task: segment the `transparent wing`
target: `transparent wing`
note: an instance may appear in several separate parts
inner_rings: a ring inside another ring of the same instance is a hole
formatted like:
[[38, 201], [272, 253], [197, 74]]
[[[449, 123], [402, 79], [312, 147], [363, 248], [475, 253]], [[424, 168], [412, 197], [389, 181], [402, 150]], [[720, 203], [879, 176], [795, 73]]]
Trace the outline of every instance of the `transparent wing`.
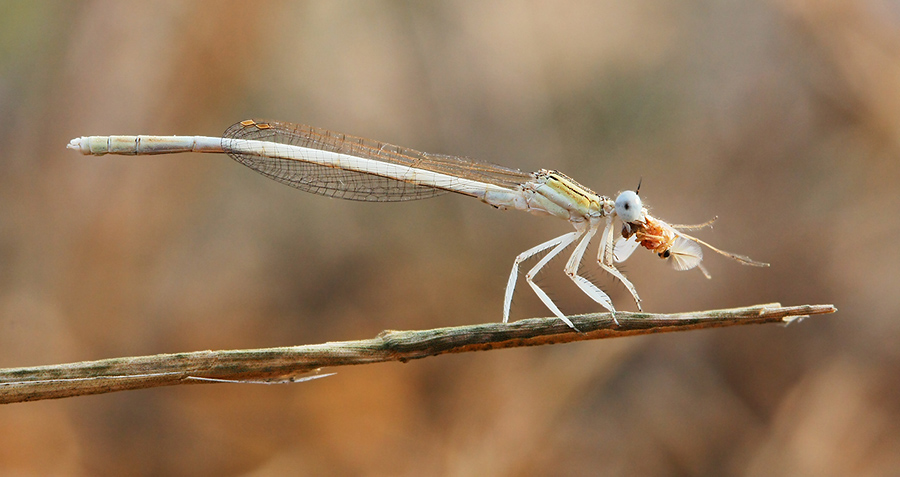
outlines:
[[[510, 188], [531, 179], [531, 174], [514, 169], [459, 157], [431, 154], [309, 126], [275, 121], [249, 120], [232, 125], [224, 134], [224, 138], [266, 141], [349, 155], [428, 170]], [[429, 198], [447, 192], [439, 187], [413, 183], [379, 175], [377, 170], [363, 172], [347, 170], [298, 160], [275, 158], [229, 150], [227, 142], [223, 140], [223, 148], [235, 160], [274, 180], [308, 192], [345, 199], [367, 201], [402, 201]]]
[[613, 255], [614, 262], [623, 262], [629, 258], [632, 253], [636, 250], [640, 243], [636, 240], [636, 235], [633, 235], [627, 239], [620, 237], [615, 241]]
[[667, 260], [673, 269], [681, 271], [693, 269], [699, 265], [703, 256], [701, 247], [696, 243], [688, 239], [679, 236], [675, 238], [672, 246], [669, 250], [670, 255]]

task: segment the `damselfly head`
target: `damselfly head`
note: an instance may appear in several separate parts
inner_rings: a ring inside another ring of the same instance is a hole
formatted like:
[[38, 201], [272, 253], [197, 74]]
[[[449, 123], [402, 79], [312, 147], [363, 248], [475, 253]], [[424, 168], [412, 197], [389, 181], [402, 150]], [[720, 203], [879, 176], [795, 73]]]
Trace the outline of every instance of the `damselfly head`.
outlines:
[[643, 207], [642, 202], [637, 192], [628, 190], [620, 193], [615, 202], [615, 209], [616, 213], [623, 221], [628, 223], [635, 222], [641, 219], [643, 214]]

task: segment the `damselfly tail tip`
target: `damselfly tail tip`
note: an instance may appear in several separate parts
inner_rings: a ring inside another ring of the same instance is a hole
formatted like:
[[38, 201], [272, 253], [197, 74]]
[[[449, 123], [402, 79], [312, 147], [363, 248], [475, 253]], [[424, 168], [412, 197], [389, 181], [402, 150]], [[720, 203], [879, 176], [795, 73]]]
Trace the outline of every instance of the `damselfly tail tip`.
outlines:
[[84, 155], [91, 155], [92, 153], [90, 145], [90, 137], [78, 137], [71, 140], [70, 141], [67, 146], [67, 149], [75, 150]]

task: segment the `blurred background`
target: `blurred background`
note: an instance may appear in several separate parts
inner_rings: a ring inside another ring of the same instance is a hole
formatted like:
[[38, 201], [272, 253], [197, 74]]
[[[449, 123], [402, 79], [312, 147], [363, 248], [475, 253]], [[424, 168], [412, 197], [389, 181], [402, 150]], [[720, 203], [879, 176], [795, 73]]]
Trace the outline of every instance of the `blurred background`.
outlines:
[[[506, 276], [516, 254], [571, 229], [562, 221], [494, 210], [470, 198], [450, 196], [412, 203], [376, 204], [336, 200], [303, 193], [265, 178], [221, 155], [176, 155], [165, 157], [84, 157], [64, 148], [73, 136], [116, 134], [220, 134], [232, 123], [255, 116], [309, 124], [432, 152], [462, 155], [527, 170], [555, 168], [609, 196], [642, 182], [641, 195], [657, 216], [674, 223], [697, 223], [719, 216], [715, 229], [697, 234], [717, 246], [773, 264], [769, 269], [749, 268], [708, 253], [709, 281], [698, 272], [675, 272], [650, 253], [636, 253], [625, 268], [651, 312], [676, 312], [780, 302], [786, 305], [834, 303], [840, 313], [789, 326], [748, 327], [477, 353], [342, 369], [325, 380], [282, 386], [228, 384], [166, 388], [0, 406], [0, 474], [7, 475], [762, 475], [896, 475], [900, 466], [900, 299], [897, 268], [900, 263], [900, 6], [891, 0], [779, 0], [748, 2], [632, 0], [532, 2], [459, 0], [443, 2], [123, 2], [3, 2], [0, 16], [0, 368], [170, 352], [280, 346], [368, 338], [385, 329], [416, 329], [500, 321]], [[563, 259], [547, 266], [538, 280], [567, 313], [599, 311], [562, 273]], [[515, 297], [513, 320], [550, 314], [525, 286]], [[635, 309], [627, 291], [587, 264], [620, 309]]]

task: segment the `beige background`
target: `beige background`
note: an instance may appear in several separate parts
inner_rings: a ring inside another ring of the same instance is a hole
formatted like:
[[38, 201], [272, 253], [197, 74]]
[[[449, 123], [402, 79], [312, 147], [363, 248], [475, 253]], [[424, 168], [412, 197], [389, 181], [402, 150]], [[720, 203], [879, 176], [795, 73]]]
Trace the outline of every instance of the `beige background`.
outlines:
[[[98, 134], [219, 134], [234, 122], [254, 116], [306, 123], [433, 152], [465, 155], [527, 170], [559, 168], [600, 193], [612, 195], [643, 180], [642, 198], [664, 220], [688, 224], [720, 216], [715, 229], [700, 234], [711, 243], [773, 264], [768, 270], [745, 267], [710, 254], [706, 262], [715, 279], [670, 270], [648, 252], [633, 257], [625, 267], [651, 312], [686, 311], [779, 301], [785, 304], [834, 303], [841, 312], [786, 328], [765, 326], [470, 354], [339, 370], [337, 377], [291, 386], [221, 385], [158, 389], [0, 407], [0, 474], [29, 475], [551, 475], [887, 475], [900, 468], [900, 298], [897, 269], [900, 262], [900, 8], [891, 0], [789, 0], [762, 2], [613, 0], [538, 2], [3, 2], [0, 14], [0, 368], [166, 352], [276, 346], [371, 337], [384, 329], [419, 329], [499, 320], [506, 277], [515, 254], [570, 229], [561, 221], [497, 211], [462, 196], [402, 204], [370, 204], [319, 198], [270, 181], [222, 156], [181, 155], [149, 158], [86, 158], [64, 149], [70, 137]], [[568, 313], [597, 310], [563, 275], [556, 260], [539, 279]], [[547, 315], [547, 310], [524, 288], [513, 305], [513, 319]], [[625, 290], [588, 266], [622, 309], [634, 309]]]

